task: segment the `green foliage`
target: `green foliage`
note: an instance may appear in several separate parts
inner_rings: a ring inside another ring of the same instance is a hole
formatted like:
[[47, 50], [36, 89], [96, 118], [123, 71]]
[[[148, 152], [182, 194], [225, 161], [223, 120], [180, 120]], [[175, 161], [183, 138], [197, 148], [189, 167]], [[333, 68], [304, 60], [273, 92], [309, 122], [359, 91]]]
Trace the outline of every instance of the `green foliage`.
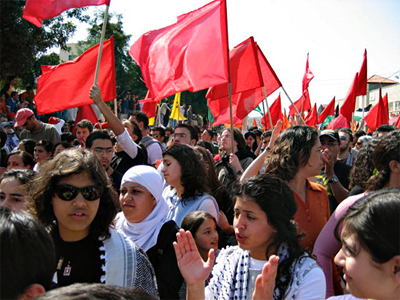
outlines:
[[15, 75], [23, 79], [19, 81], [22, 86], [29, 85], [33, 85], [34, 78], [39, 75], [37, 67], [38, 60], [45, 54], [47, 50], [53, 47], [61, 47], [66, 50], [66, 41], [72, 36], [76, 29], [76, 25], [72, 24], [72, 19], [76, 19], [82, 22], [87, 22], [90, 17], [83, 15], [85, 8], [81, 9], [74, 9], [62, 14], [57, 17], [43, 21], [43, 26], [40, 28], [22, 18], [25, 1], [15, 0], [0, 1], [0, 10], [1, 14], [0, 23], [0, 34], [1, 38], [0, 49], [0, 58], [1, 64], [0, 73], [0, 77], [3, 81], [10, 75]]
[[[147, 90], [144, 83], [141, 79], [141, 74], [140, 69], [134, 62], [128, 53], [129, 40], [131, 36], [124, 33], [122, 19], [122, 15], [114, 15], [110, 14], [108, 20], [106, 28], [105, 39], [109, 39], [114, 34], [116, 75], [117, 87], [117, 93], [120, 94], [129, 89], [133, 94], [138, 95], [140, 100], [145, 97]], [[86, 41], [79, 42], [80, 49], [87, 49], [95, 45], [100, 42], [101, 33], [104, 19], [104, 13], [98, 11], [89, 23], [92, 27], [88, 29], [88, 37]], [[112, 22], [115, 18], [116, 22]]]

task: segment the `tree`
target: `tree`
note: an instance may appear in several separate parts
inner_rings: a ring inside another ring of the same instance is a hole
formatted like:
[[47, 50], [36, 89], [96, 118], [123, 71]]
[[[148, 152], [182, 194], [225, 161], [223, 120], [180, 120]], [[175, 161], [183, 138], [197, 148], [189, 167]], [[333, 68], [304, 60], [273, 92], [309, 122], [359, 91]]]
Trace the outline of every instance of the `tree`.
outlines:
[[72, 24], [72, 19], [76, 19], [83, 23], [89, 21], [89, 16], [83, 14], [86, 8], [70, 10], [54, 18], [43, 21], [43, 26], [39, 28], [22, 18], [25, 1], [13, 0], [8, 1], [0, 1], [0, 10], [1, 14], [0, 23], [0, 35], [1, 39], [0, 48], [0, 59], [1, 65], [0, 74], [0, 78], [4, 80], [9, 75], [15, 75], [24, 79], [26, 85], [33, 85], [34, 78], [39, 75], [33, 68], [37, 60], [49, 49], [53, 47], [60, 47], [67, 50], [66, 43], [76, 30], [76, 25]]
[[[121, 94], [125, 90], [130, 89], [134, 95], [138, 95], [141, 100], [145, 97], [147, 90], [144, 83], [141, 79], [141, 74], [140, 69], [134, 62], [128, 53], [129, 42], [131, 35], [125, 34], [123, 30], [122, 15], [116, 15], [110, 14], [109, 19], [106, 26], [105, 39], [109, 39], [114, 34], [116, 75], [117, 87], [117, 94]], [[86, 41], [79, 42], [79, 49], [87, 49], [95, 45], [100, 42], [101, 33], [104, 19], [104, 13], [97, 10], [94, 17], [89, 23], [92, 27], [88, 29], [88, 37]], [[113, 19], [117, 19], [115, 23], [112, 22]]]

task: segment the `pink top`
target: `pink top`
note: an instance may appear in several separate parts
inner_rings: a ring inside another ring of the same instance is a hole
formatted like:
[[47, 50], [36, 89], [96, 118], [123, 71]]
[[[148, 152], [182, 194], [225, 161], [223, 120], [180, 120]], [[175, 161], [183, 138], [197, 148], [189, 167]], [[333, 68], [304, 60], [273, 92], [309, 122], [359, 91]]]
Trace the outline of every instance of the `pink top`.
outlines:
[[315, 243], [312, 254], [316, 256], [318, 265], [323, 269], [325, 275], [326, 281], [326, 297], [334, 296], [333, 280], [332, 273], [333, 275], [332, 261], [334, 257], [341, 248], [341, 242], [336, 239], [335, 234], [335, 230], [338, 224], [342, 219], [345, 215], [349, 207], [350, 207], [357, 201], [363, 197], [365, 193], [355, 195], [347, 198], [338, 205], [336, 209], [331, 216], [329, 220], [323, 228], [318, 237]]

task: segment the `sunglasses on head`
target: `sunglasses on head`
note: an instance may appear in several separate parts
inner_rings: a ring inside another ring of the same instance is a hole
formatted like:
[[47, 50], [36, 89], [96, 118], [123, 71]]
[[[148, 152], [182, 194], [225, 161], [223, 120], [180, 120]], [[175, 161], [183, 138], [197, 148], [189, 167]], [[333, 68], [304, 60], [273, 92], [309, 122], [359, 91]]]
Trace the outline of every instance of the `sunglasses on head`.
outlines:
[[65, 201], [71, 201], [75, 199], [79, 193], [80, 192], [85, 200], [89, 201], [93, 201], [98, 199], [102, 196], [103, 188], [100, 186], [88, 186], [80, 188], [67, 184], [60, 184], [55, 187], [55, 194], [61, 199]]

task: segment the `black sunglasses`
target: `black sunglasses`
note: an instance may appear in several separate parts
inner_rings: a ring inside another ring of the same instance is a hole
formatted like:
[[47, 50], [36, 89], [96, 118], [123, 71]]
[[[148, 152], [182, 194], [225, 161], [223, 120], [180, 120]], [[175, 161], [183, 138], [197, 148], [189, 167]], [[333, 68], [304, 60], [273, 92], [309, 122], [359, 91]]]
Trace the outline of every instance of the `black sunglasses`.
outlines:
[[61, 199], [65, 201], [71, 201], [76, 198], [79, 193], [80, 191], [85, 200], [89, 201], [93, 201], [98, 199], [102, 196], [103, 188], [100, 186], [88, 186], [80, 188], [67, 184], [60, 184], [56, 186], [54, 190], [56, 195]]

